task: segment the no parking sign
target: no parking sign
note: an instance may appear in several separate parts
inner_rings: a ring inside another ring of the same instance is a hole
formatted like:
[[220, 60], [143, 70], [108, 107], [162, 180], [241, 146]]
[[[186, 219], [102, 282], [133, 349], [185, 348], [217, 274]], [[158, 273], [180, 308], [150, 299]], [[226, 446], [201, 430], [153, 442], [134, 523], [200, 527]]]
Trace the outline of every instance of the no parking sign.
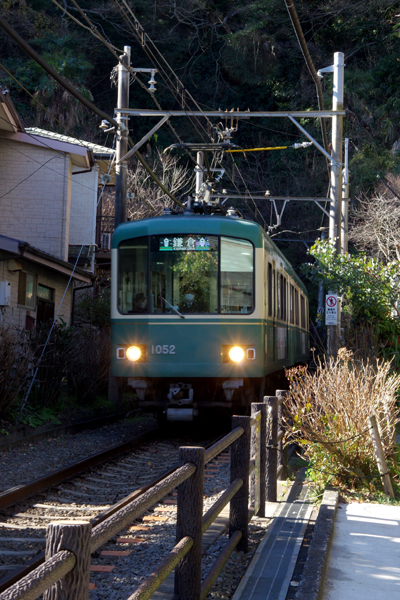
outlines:
[[338, 313], [338, 297], [335, 293], [326, 295], [325, 318], [325, 325], [337, 325]]

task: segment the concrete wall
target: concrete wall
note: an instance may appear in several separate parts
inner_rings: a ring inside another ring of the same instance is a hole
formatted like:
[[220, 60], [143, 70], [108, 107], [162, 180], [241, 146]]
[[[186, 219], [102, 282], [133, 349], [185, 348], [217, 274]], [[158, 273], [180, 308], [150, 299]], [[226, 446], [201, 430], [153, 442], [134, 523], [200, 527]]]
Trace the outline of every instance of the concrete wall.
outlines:
[[68, 260], [68, 248], [70, 232], [70, 224], [72, 164], [69, 156], [61, 154], [49, 149], [0, 138], [0, 233], [26, 242], [63, 260]]
[[[36, 310], [30, 309], [24, 306], [18, 305], [18, 293], [19, 271], [11, 272], [8, 268], [8, 260], [0, 262], [0, 281], [9, 281], [11, 284], [11, 306], [2, 309], [3, 319], [3, 324], [19, 328], [25, 328], [27, 313], [36, 320]], [[53, 271], [45, 267], [23, 259], [19, 257], [16, 259], [20, 263], [24, 271], [31, 273], [36, 275], [36, 292], [38, 283], [55, 289], [55, 315], [56, 315], [69, 278], [65, 275]], [[60, 317], [68, 324], [70, 324], [71, 318], [72, 296], [72, 283], [67, 292], [60, 310]], [[4, 252], [0, 251], [0, 259], [5, 258], [9, 255]]]

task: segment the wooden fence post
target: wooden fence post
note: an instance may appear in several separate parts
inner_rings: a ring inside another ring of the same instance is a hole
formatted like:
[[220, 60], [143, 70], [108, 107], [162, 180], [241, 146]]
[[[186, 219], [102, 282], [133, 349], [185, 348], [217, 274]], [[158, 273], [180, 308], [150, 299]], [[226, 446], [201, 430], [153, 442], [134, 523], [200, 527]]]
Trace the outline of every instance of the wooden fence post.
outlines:
[[180, 561], [175, 570], [174, 600], [200, 600], [201, 578], [202, 532], [204, 480], [205, 449], [201, 447], [179, 447], [179, 467], [189, 462], [195, 464], [197, 468], [194, 474], [188, 479], [178, 486], [177, 513], [176, 538], [177, 543], [184, 537], [189, 536], [195, 541], [189, 553]]
[[248, 521], [249, 499], [249, 478], [250, 444], [251, 432], [250, 417], [242, 416], [232, 416], [232, 430], [242, 426], [245, 432], [231, 446], [231, 483], [238, 478], [243, 480], [243, 485], [232, 499], [230, 505], [229, 534], [230, 538], [236, 531], [241, 531], [242, 536], [237, 546], [237, 550], [248, 552]]
[[390, 477], [388, 472], [388, 468], [381, 441], [380, 437], [377, 423], [376, 418], [373, 414], [369, 418], [371, 429], [371, 435], [379, 472], [382, 477], [384, 490], [385, 494], [393, 498], [395, 497]]
[[266, 443], [267, 449], [267, 465], [266, 488], [266, 493], [267, 501], [273, 502], [277, 502], [277, 445], [278, 423], [278, 408], [277, 403], [279, 399], [275, 396], [264, 396], [264, 402], [268, 407], [268, 419], [267, 430], [268, 430]]
[[[255, 467], [250, 476], [250, 505], [254, 507], [254, 514], [259, 511], [260, 497], [260, 425], [260, 421], [257, 421], [251, 428], [250, 456], [250, 460], [252, 460], [254, 456], [255, 463]], [[251, 418], [257, 413], [256, 403], [251, 403]]]
[[[287, 479], [288, 473], [287, 465], [288, 461], [288, 449], [283, 447], [283, 443], [281, 438], [278, 443], [277, 454], [277, 466], [278, 470], [282, 464], [282, 469], [278, 478], [281, 482]], [[285, 390], [276, 390], [276, 396], [278, 397], [278, 435], [283, 428], [282, 424], [283, 420], [282, 418], [284, 413], [284, 402], [288, 392]], [[281, 401], [282, 399], [282, 403], [279, 403]]]
[[261, 517], [265, 517], [266, 487], [267, 450], [267, 405], [263, 403], [252, 403], [252, 412], [261, 412], [260, 428], [259, 465], [259, 508], [255, 515]]
[[50, 558], [61, 550], [68, 550], [74, 553], [76, 557], [76, 564], [73, 570], [66, 575], [43, 594], [43, 600], [88, 600], [89, 596], [89, 588], [90, 560], [91, 556], [90, 547], [92, 525], [88, 522], [66, 522], [51, 523], [47, 526], [46, 539], [46, 549], [45, 556], [46, 560]]

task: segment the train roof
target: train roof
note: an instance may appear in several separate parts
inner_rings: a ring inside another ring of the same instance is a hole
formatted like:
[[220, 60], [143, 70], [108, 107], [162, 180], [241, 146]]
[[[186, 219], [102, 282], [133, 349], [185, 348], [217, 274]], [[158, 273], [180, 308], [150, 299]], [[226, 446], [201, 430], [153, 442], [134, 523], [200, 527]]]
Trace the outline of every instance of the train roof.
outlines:
[[196, 233], [214, 235], [222, 235], [230, 237], [243, 238], [252, 242], [256, 248], [263, 248], [265, 243], [266, 248], [275, 255], [275, 260], [279, 258], [288, 273], [307, 296], [307, 290], [289, 262], [284, 255], [269, 237], [258, 223], [236, 217], [216, 215], [180, 214], [168, 214], [162, 216], [127, 222], [119, 225], [114, 232], [112, 239], [112, 249], [117, 248], [121, 242], [134, 237], [139, 237], [152, 235]]

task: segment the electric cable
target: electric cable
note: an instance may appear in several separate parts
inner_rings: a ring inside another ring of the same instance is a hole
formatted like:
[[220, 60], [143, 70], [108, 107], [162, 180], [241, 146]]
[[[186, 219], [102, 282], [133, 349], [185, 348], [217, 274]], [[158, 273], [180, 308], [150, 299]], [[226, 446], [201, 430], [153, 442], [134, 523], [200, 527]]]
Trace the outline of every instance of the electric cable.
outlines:
[[[45, 165], [56, 157], [53, 156], [48, 162], [42, 163], [36, 159], [31, 156], [29, 156], [19, 149], [13, 147], [12, 150], [35, 162], [40, 165], [38, 169], [23, 180], [16, 186], [7, 192], [2, 197], [9, 194], [14, 189], [24, 181], [35, 174], [39, 170], [43, 167], [46, 166], [47, 169], [59, 175], [68, 181], [74, 181], [75, 184], [91, 191], [94, 189], [89, 186], [84, 184], [80, 181], [74, 180], [70, 176], [62, 174], [48, 166]], [[44, 142], [42, 142], [44, 146], [55, 153], [64, 158], [69, 153], [60, 151], [53, 148], [49, 145]], [[26, 132], [26, 135], [31, 136], [36, 142], [35, 136], [29, 132]], [[0, 119], [5, 120], [8, 124], [12, 124], [8, 120], [1, 116]], [[10, 143], [12, 140], [5, 138], [5, 143]]]
[[[73, 18], [79, 24], [89, 31], [109, 49], [118, 62], [118, 63], [123, 64], [135, 81], [149, 94], [159, 110], [162, 111], [162, 108], [159, 102], [137, 75], [131, 66], [125, 65], [121, 57], [116, 54], [115, 49], [99, 32], [95, 26], [79, 6], [75, 0], [71, 0], [78, 11], [91, 27], [86, 27], [78, 20], [68, 13], [67, 14]], [[181, 144], [182, 140], [172, 124], [168, 121], [167, 123], [174, 135]], [[193, 162], [197, 164], [196, 160], [192, 156], [186, 148], [185, 151]], [[51, 1], [59, 8], [64, 11], [64, 8], [55, 0]]]
[[[65, 129], [70, 137], [74, 139], [79, 145], [88, 149], [92, 151], [92, 148], [89, 147], [85, 141], [78, 138], [67, 128], [58, 120], [56, 116], [49, 112], [35, 97], [32, 93], [28, 91], [18, 79], [0, 62], [0, 67], [38, 104], [43, 110], [61, 126], [61, 128]], [[33, 137], [34, 137], [32, 133], [25, 130], [22, 132]], [[55, 150], [49, 146], [47, 147], [51, 149], [62, 154], [66, 154], [59, 151]], [[99, 172], [104, 173], [101, 169], [99, 164]], [[44, 141], [43, 145], [47, 145]]]
[[[208, 117], [204, 113], [199, 104], [185, 87], [168, 62], [158, 49], [157, 47], [145, 31], [143, 27], [125, 0], [122, 1], [124, 5], [134, 20], [134, 25], [126, 14], [127, 19], [132, 25], [133, 32], [136, 37], [145, 51], [151, 51], [148, 47], [147, 41], [151, 45], [176, 79], [178, 90], [178, 94], [181, 90], [182, 97], [184, 93], [193, 102], [197, 109], [201, 112], [211, 128], [214, 128]], [[205, 129], [197, 117], [195, 117], [207, 136], [212, 139], [210, 134]], [[122, 11], [118, 0], [114, 0], [114, 1], [120, 9], [121, 14], [124, 16], [124, 12]], [[165, 74], [165, 71], [152, 53], [153, 57], [153, 61], [156, 61]], [[182, 104], [183, 106], [184, 97], [182, 99]], [[173, 86], [172, 81], [171, 84]]]
[[[0, 15], [0, 26], [12, 40], [16, 42], [25, 53], [32, 58], [50, 75], [63, 87], [68, 91], [85, 106], [90, 110], [114, 126], [118, 132], [120, 124], [112, 117], [97, 107], [87, 99], [46, 62]], [[183, 209], [183, 204], [175, 198], [163, 184], [155, 174], [142, 156], [140, 152], [136, 150], [135, 155], [152, 178], [167, 195]], [[128, 143], [133, 147], [133, 142], [129, 136]]]
[[[316, 71], [307, 45], [293, 0], [285, 0], [286, 7], [301, 50], [309, 72], [316, 86], [319, 110], [324, 110], [324, 103], [321, 82]], [[320, 119], [324, 149], [328, 152], [328, 144], [325, 120], [322, 118]]]

